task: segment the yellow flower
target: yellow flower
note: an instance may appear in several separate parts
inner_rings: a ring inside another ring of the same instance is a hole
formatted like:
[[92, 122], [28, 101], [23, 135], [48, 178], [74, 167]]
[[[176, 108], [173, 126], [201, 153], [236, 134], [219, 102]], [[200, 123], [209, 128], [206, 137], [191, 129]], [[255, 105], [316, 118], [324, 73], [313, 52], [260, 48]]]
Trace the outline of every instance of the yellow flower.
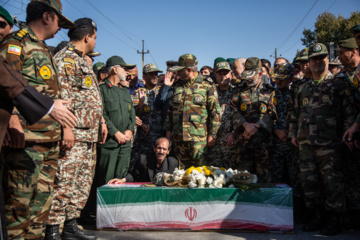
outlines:
[[221, 167], [220, 170], [225, 171], [227, 170], [223, 167]]
[[200, 174], [202, 172], [202, 168], [201, 167], [198, 167], [194, 169], [197, 170]]
[[194, 169], [195, 169], [193, 165], [192, 167], [188, 168], [185, 173], [187, 175], [191, 174]]
[[207, 169], [207, 170], [204, 171], [207, 176], [213, 173], [211, 171]]

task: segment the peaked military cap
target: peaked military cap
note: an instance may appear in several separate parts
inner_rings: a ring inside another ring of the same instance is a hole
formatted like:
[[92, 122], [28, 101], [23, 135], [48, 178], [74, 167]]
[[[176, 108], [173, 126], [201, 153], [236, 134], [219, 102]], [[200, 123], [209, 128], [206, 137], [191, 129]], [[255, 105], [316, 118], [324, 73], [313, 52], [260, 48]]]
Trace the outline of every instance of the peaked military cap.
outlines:
[[230, 64], [228, 62], [224, 61], [225, 62], [218, 62], [215, 66], [215, 73], [220, 70], [226, 70], [230, 71], [231, 69]]
[[273, 77], [281, 80], [285, 80], [288, 79], [294, 75], [294, 66], [292, 64], [288, 63], [282, 63], [275, 69], [274, 73], [275, 72]]
[[360, 32], [360, 23], [350, 28], [350, 32], [353, 34], [357, 34], [356, 33]]
[[96, 71], [98, 71], [103, 67], [106, 65], [102, 62], [98, 62], [93, 65], [93, 69], [94, 73]]
[[106, 62], [106, 67], [109, 67], [117, 65], [131, 69], [137, 66], [135, 65], [137, 64], [128, 64], [124, 61], [122, 57], [117, 56], [113, 56], [109, 58]]
[[146, 64], [144, 67], [143, 72], [145, 73], [156, 72], [160, 72], [160, 73], [164, 71], [159, 70], [155, 64], [149, 63], [151, 64]]
[[183, 69], [187, 67], [195, 66], [199, 65], [198, 64], [197, 58], [194, 55], [190, 54], [184, 54], [179, 57], [178, 64], [177, 66], [172, 66], [174, 67], [169, 68], [169, 71], [173, 72], [182, 70]]
[[257, 70], [261, 69], [262, 67], [262, 65], [260, 59], [255, 57], [251, 57], [247, 59], [245, 63], [245, 69], [242, 73], [240, 77], [241, 79], [245, 79], [248, 80], [253, 78], [256, 74]]
[[62, 5], [60, 0], [30, 0], [33, 2], [40, 2], [47, 5], [53, 9], [55, 10], [55, 11], [58, 15], [60, 19], [59, 20], [59, 26], [62, 28], [68, 29], [75, 28], [76, 26], [73, 22], [62, 14]]
[[304, 48], [299, 54], [298, 61], [308, 61], [308, 48]]
[[323, 56], [328, 55], [328, 51], [326, 46], [324, 44], [320, 43], [317, 43], [315, 44], [309, 48], [309, 58], [311, 58], [317, 56]]
[[347, 48], [352, 49], [356, 48], [357, 49], [358, 47], [356, 43], [355, 38], [350, 38], [348, 39], [347, 39], [339, 41], [339, 47]]
[[92, 19], [88, 18], [81, 18], [76, 20], [75, 19], [76, 28], [82, 28], [91, 27], [95, 29], [97, 32], [97, 26], [96, 24]]

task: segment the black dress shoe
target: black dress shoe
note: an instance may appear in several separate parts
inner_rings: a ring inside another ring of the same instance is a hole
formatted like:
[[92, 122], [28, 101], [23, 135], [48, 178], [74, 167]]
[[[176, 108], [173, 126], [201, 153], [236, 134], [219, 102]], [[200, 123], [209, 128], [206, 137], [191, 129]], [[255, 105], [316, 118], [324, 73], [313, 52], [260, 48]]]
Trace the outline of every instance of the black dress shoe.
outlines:
[[316, 210], [314, 213], [313, 217], [308, 224], [304, 225], [302, 229], [305, 232], [311, 232], [316, 231], [321, 229], [323, 225], [322, 214], [323, 213], [319, 210]]
[[98, 238], [94, 235], [86, 235], [84, 231], [78, 227], [76, 220], [77, 219], [73, 219], [71, 220], [65, 221], [63, 231], [61, 236], [63, 240], [79, 239], [84, 240], [95, 240]]
[[47, 225], [46, 227], [45, 234], [45, 238], [43, 239], [48, 240], [62, 240], [60, 234], [59, 229], [59, 225]]

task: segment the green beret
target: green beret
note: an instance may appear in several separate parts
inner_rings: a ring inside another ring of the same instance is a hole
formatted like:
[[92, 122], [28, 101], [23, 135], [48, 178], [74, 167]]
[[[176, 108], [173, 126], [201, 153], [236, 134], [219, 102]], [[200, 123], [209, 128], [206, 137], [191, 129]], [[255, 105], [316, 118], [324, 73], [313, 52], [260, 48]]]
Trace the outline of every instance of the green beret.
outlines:
[[214, 61], [214, 65], [215, 65], [220, 62], [226, 62], [226, 60], [224, 58], [220, 57], [216, 58]]
[[353, 34], [357, 34], [355, 33], [360, 32], [360, 23], [350, 28], [350, 32]]
[[339, 47], [347, 48], [352, 49], [356, 48], [357, 49], [358, 47], [356, 43], [355, 38], [350, 38], [348, 39], [347, 39], [339, 41]]
[[234, 58], [227, 58], [226, 60], [230, 65], [231, 67], [236, 59]]
[[13, 26], [14, 24], [13, 19], [7, 10], [5, 9], [1, 6], [0, 7], [0, 16], [1, 16], [7, 21], [10, 26]]

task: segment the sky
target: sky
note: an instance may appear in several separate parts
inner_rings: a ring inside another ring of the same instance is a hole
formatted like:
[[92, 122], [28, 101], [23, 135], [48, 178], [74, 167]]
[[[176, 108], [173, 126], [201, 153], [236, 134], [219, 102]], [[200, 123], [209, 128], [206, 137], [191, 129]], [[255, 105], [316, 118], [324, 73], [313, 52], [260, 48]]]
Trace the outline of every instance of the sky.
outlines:
[[[193, 54], [198, 58], [199, 68], [205, 65], [213, 66], [214, 59], [218, 57], [230, 58], [249, 57], [267, 58], [272, 64], [275, 59], [275, 47], [278, 54], [292, 61], [297, 51], [304, 48], [301, 41], [302, 31], [306, 28], [313, 29], [318, 15], [326, 11], [348, 18], [353, 11], [360, 10], [360, 0], [318, 0], [284, 1], [280, 0], [266, 1], [255, 0], [251, 1], [231, 0], [226, 1], [204, 0], [190, 0], [175, 1], [156, 0], [152, 1], [138, 0], [125, 1], [121, 0], [61, 0], [63, 7], [63, 14], [74, 21], [79, 18], [86, 17], [93, 19], [98, 27], [95, 51], [100, 52], [101, 56], [95, 58], [95, 62], [105, 62], [110, 56], [117, 55], [123, 57], [126, 63], [138, 65], [141, 78], [142, 55], [137, 53], [142, 51], [142, 40], [145, 41], [145, 53], [148, 49], [150, 54], [145, 54], [145, 64], [154, 63], [162, 70], [166, 70], [166, 60], [177, 60], [182, 54], [189, 53]], [[0, 0], [0, 5], [24, 22], [26, 18], [26, 6], [29, 0]], [[47, 45], [54, 46], [64, 40], [68, 40], [66, 29], [61, 29], [54, 38], [46, 41]]]

